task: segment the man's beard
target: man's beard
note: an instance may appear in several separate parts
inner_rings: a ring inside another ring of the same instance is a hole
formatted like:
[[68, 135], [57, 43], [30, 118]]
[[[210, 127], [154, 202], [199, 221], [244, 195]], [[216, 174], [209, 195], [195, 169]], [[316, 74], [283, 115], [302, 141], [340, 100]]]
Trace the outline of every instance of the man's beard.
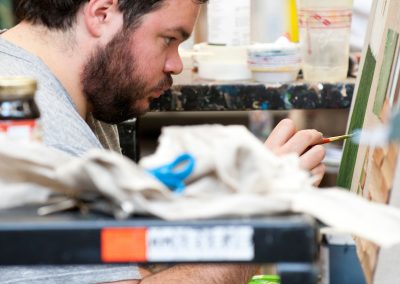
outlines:
[[130, 35], [123, 30], [114, 36], [114, 38], [103, 48], [98, 48], [92, 56], [88, 59], [81, 76], [81, 82], [83, 87], [83, 91], [90, 105], [93, 116], [97, 119], [107, 123], [115, 124], [138, 116], [145, 113], [147, 110], [140, 106], [138, 102], [145, 99], [151, 92], [162, 90], [172, 85], [172, 79], [169, 73], [155, 86], [146, 86], [146, 82], [136, 67], [137, 57], [131, 53]]

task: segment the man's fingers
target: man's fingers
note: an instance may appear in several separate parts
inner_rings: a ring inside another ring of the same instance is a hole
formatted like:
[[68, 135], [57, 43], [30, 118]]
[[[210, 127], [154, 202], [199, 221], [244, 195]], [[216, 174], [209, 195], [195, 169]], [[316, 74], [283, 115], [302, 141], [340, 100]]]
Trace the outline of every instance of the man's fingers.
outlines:
[[313, 176], [315, 180], [313, 184], [314, 186], [318, 186], [321, 182], [324, 176], [326, 167], [325, 166], [325, 165], [321, 163], [323, 159], [325, 156], [325, 151], [324, 147], [320, 145], [316, 145], [309, 150], [301, 156], [300, 157], [300, 167], [303, 169], [310, 171], [311, 175]]
[[298, 155], [302, 155], [311, 145], [314, 145], [320, 142], [321, 142], [323, 137], [321, 133], [316, 130], [302, 130], [294, 134], [292, 138], [287, 141], [284, 145], [275, 151], [277, 155], [294, 152], [298, 154]]
[[310, 171], [320, 165], [322, 160], [324, 159], [326, 153], [325, 148], [321, 145], [317, 145], [312, 147], [300, 157], [300, 167], [303, 169]]
[[311, 173], [315, 180], [313, 184], [315, 186], [319, 186], [319, 185], [321, 182], [325, 173], [326, 168], [324, 164], [319, 164], [318, 166], [311, 170]]
[[273, 130], [266, 141], [265, 144], [267, 148], [274, 152], [276, 150], [287, 142], [296, 132], [296, 128], [292, 120], [288, 119], [282, 119], [278, 124]]
[[316, 181], [313, 185], [318, 185], [321, 181], [325, 172], [325, 166], [321, 163], [325, 155], [325, 150], [323, 146], [315, 144], [322, 142], [323, 134], [316, 130], [302, 130], [296, 132], [296, 128], [292, 120], [288, 119], [284, 119], [273, 130], [265, 143], [266, 147], [277, 155], [281, 155], [291, 153], [297, 153], [300, 157], [300, 167], [305, 170], [310, 171], [313, 176], [315, 177]]

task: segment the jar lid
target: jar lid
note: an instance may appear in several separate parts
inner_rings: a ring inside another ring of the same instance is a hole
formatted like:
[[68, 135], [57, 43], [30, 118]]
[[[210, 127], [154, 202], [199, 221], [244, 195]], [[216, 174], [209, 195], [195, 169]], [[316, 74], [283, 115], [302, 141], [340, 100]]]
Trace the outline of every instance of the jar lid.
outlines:
[[4, 100], [5, 99], [11, 99], [22, 98], [33, 97], [37, 89], [37, 83], [35, 79], [30, 77], [16, 76], [0, 76], [0, 99]]

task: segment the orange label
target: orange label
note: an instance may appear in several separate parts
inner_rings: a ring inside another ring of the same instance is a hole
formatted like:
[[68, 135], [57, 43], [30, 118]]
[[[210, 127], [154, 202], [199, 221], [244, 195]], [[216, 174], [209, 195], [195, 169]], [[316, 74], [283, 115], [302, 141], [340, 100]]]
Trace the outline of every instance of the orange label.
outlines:
[[104, 262], [144, 262], [147, 260], [146, 247], [146, 238], [147, 228], [104, 228], [101, 232], [101, 260]]
[[36, 124], [36, 120], [9, 120], [1, 121], [0, 119], [0, 131], [7, 131], [8, 128], [13, 127], [25, 126], [30, 128], [34, 128]]

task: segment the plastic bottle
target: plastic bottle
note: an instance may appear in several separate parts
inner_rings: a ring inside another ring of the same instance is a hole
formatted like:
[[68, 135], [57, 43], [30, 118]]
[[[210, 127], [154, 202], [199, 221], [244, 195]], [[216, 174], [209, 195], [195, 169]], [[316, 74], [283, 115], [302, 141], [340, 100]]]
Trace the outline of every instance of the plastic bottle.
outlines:
[[251, 41], [255, 43], [270, 43], [274, 42], [281, 36], [285, 34], [285, 17], [286, 19], [285, 10], [285, 1], [279, 0], [252, 0], [251, 5]]
[[233, 46], [248, 45], [250, 42], [250, 0], [210, 0], [207, 9], [208, 33], [208, 44]]

